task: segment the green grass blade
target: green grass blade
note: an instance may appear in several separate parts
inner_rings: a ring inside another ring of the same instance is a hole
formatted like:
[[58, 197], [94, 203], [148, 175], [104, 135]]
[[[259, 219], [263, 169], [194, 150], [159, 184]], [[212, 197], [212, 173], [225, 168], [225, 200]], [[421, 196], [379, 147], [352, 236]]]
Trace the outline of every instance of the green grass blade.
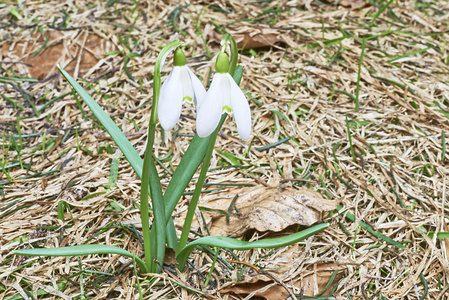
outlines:
[[[371, 226], [366, 223], [360, 220], [359, 225], [359, 226], [378, 238], [382, 239], [383, 240], [389, 244], [397, 247], [404, 250], [405, 246], [403, 244], [392, 239], [379, 232], [374, 230]], [[343, 210], [343, 206], [339, 205], [337, 205], [337, 209], [338, 213], [343, 214], [344, 214], [346, 218], [355, 223], [355, 219], [356, 219], [354, 215], [348, 212], [339, 212], [342, 211]]]
[[361, 53], [359, 61], [358, 70], [357, 80], [356, 85], [355, 106], [355, 113], [357, 113], [359, 108], [359, 101], [360, 83], [361, 76], [362, 64], [363, 60], [365, 51], [366, 41], [367, 40], [363, 39]]
[[379, 9], [373, 17], [369, 25], [370, 26], [372, 26], [375, 21], [380, 15], [394, 0], [391, 0], [387, 2], [384, 6]]
[[292, 136], [287, 137], [271, 144], [264, 146], [256, 148], [256, 150], [260, 151], [267, 150], [273, 147], [275, 147], [288, 141], [293, 138], [294, 138], [293, 134]]
[[45, 248], [25, 249], [15, 250], [14, 254], [18, 255], [27, 256], [77, 256], [97, 254], [116, 254], [128, 257], [135, 259], [140, 268], [142, 272], [147, 273], [149, 272], [144, 262], [137, 256], [121, 248], [108, 245], [90, 244], [88, 245], [80, 245], [67, 247], [55, 248]]
[[136, 53], [131, 52], [127, 54], [124, 59], [124, 70], [129, 79], [132, 79], [130, 80], [135, 81], [135, 79], [132, 75], [128, 68], [128, 63], [130, 60], [130, 58], [136, 57], [140, 57], [140, 55]]
[[432, 48], [433, 47], [425, 47], [427, 48], [419, 49], [415, 50], [393, 58], [388, 61], [390, 63], [394, 63], [398, 60], [403, 58], [412, 56], [416, 54], [419, 54], [428, 50]]
[[258, 248], [276, 248], [286, 246], [307, 238], [322, 231], [328, 227], [329, 223], [322, 223], [324, 224], [319, 224], [299, 232], [283, 237], [259, 240], [251, 242], [243, 241], [228, 237], [216, 236], [208, 236], [200, 238], [190, 243], [180, 251], [177, 257], [179, 264], [181, 272], [187, 260], [189, 255], [194, 248], [195, 247], [201, 245], [206, 245], [211, 247], [215, 247], [227, 249], [242, 250], [246, 250]]
[[354, 162], [357, 163], [357, 162], [354, 151], [352, 140], [352, 136], [349, 123], [348, 117], [346, 114], [345, 119], [347, 132], [349, 145], [350, 147], [350, 153]]

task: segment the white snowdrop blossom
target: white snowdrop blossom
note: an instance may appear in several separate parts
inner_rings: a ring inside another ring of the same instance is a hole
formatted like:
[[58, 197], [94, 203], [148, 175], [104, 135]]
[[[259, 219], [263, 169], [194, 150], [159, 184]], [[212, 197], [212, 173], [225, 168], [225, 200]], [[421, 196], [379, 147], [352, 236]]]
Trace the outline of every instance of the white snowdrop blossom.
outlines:
[[158, 115], [161, 126], [166, 130], [172, 129], [176, 124], [180, 117], [182, 108], [182, 103], [193, 101], [196, 107], [198, 105], [199, 101], [205, 97], [206, 91], [201, 82], [190, 69], [190, 68], [185, 65], [186, 61], [183, 51], [179, 48], [175, 49], [174, 62], [174, 66], [168, 77], [164, 82], [161, 88], [160, 92], [158, 108]]
[[219, 123], [223, 113], [233, 114], [237, 125], [237, 129], [241, 139], [246, 141], [250, 137], [251, 131], [251, 114], [248, 102], [242, 91], [228, 72], [229, 60], [225, 53], [220, 53], [217, 58], [216, 69], [217, 72], [214, 76], [210, 88], [207, 92], [205, 97], [201, 101], [197, 109], [197, 124], [196, 122], [197, 133], [200, 137], [204, 137], [208, 136], [215, 131]]

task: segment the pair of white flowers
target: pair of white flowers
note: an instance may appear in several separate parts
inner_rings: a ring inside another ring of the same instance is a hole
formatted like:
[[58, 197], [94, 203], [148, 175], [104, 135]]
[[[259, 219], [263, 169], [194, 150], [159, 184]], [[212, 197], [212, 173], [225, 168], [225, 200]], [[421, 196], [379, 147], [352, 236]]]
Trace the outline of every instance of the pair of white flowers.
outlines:
[[197, 111], [196, 129], [198, 136], [203, 137], [208, 136], [215, 131], [219, 123], [223, 113], [233, 114], [237, 125], [237, 129], [241, 139], [248, 140], [251, 133], [251, 115], [249, 106], [245, 96], [228, 72], [229, 64], [229, 57], [224, 53], [220, 53], [217, 58], [216, 67], [216, 73], [213, 78], [210, 88], [207, 92], [201, 82], [185, 64], [186, 60], [183, 52], [180, 48], [176, 48], [174, 58], [174, 65], [173, 69], [161, 87], [158, 109], [158, 116], [162, 127], [166, 130], [172, 129], [176, 124], [181, 114], [182, 107], [182, 103], [194, 101]]

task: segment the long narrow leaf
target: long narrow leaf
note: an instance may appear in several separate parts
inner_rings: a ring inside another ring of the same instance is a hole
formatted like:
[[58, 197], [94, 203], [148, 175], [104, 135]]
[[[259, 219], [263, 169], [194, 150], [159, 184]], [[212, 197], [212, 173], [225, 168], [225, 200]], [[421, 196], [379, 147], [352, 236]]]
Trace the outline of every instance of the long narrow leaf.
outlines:
[[[143, 163], [142, 159], [120, 129], [110, 117], [80, 85], [75, 79], [59, 66], [57, 67], [61, 73], [85, 102], [98, 120], [105, 128], [127, 159], [139, 178], [142, 178]], [[167, 195], [172, 200], [173, 205], [168, 216], [170, 224], [168, 226], [172, 231], [174, 227], [173, 222], [171, 218], [171, 214], [189, 182], [197, 169], [203, 158], [205, 151], [209, 138], [200, 138], [196, 136], [185, 156], [191, 158], [195, 155], [197, 159], [187, 159], [182, 161], [179, 167], [179, 171], [174, 173], [174, 184], [170, 184], [167, 190]], [[170, 246], [176, 246], [175, 240], [172, 234]], [[198, 153], [198, 149], [204, 149], [203, 153]], [[185, 172], [190, 175], [186, 177]], [[206, 146], [200, 146], [204, 143]]]
[[77, 256], [97, 254], [116, 254], [128, 257], [134, 259], [139, 266], [142, 272], [149, 273], [149, 271], [146, 266], [144, 262], [137, 256], [121, 248], [113, 246], [107, 245], [90, 244], [88, 245], [80, 245], [67, 247], [55, 248], [46, 248], [24, 249], [15, 250], [14, 254], [18, 255], [27, 256]]
[[[68, 73], [59, 66], [57, 67], [61, 73], [85, 102], [98, 120], [105, 128], [127, 159], [139, 178], [142, 178], [143, 168], [143, 160], [120, 129], [109, 116], [95, 101]], [[148, 244], [149, 233], [149, 225], [147, 226], [143, 226], [143, 231], [148, 237], [144, 239]], [[146, 254], [150, 253], [150, 246], [145, 247]], [[148, 266], [152, 265], [152, 259], [149, 259]], [[146, 270], [149, 271], [149, 269], [146, 265]]]
[[120, 129], [109, 116], [95, 101], [78, 83], [77, 81], [58, 65], [58, 68], [61, 73], [80, 96], [85, 102], [98, 120], [105, 128], [111, 137], [115, 142], [127, 159], [139, 178], [142, 176], [142, 171], [143, 161], [135, 149], [128, 140]]
[[[156, 252], [153, 256], [156, 260], [162, 264], [165, 258], [166, 238], [166, 233], [167, 225], [165, 221], [165, 210], [162, 191], [158, 173], [155, 166], [154, 161], [151, 161], [150, 170], [150, 177], [151, 195], [153, 207], [153, 216], [154, 214], [153, 222], [154, 222], [153, 226], [156, 230]], [[151, 270], [156, 270], [155, 273], [160, 273], [160, 265], [155, 263], [154, 264]], [[149, 229], [148, 231], [148, 237], [152, 236]]]
[[181, 250], [177, 256], [181, 272], [187, 260], [189, 255], [196, 245], [204, 245], [221, 248], [239, 250], [246, 250], [258, 248], [277, 248], [292, 244], [309, 237], [327, 228], [329, 224], [324, 222], [323, 224], [319, 224], [299, 232], [283, 237], [259, 240], [251, 242], [243, 241], [228, 237], [216, 236], [208, 236], [200, 238], [190, 243]]

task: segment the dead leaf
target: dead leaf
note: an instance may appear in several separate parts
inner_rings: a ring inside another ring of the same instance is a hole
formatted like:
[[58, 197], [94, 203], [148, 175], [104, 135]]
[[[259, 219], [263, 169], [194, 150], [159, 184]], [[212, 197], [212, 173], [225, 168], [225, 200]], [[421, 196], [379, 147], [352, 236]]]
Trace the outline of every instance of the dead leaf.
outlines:
[[365, 7], [370, 6], [370, 3], [364, 0], [340, 0], [342, 1], [336, 0], [327, 0], [323, 2], [325, 2], [334, 5], [341, 5], [344, 7], [349, 7], [353, 10], [365, 8]]
[[[237, 236], [250, 229], [254, 229], [260, 232], [272, 231], [279, 232], [292, 225], [299, 225], [310, 226], [320, 221], [322, 213], [336, 208], [337, 201], [326, 200], [317, 192], [307, 189], [258, 187], [238, 198], [229, 216], [229, 223], [226, 219], [225, 215], [212, 212], [203, 212], [203, 214], [212, 214], [212, 223], [209, 229], [212, 235], [231, 236]], [[232, 199], [227, 199], [219, 198], [202, 205], [212, 210], [226, 210], [229, 206]]]
[[286, 299], [290, 296], [286, 289], [279, 285], [275, 284], [271, 286], [267, 286], [271, 283], [272, 284], [273, 282], [267, 279], [265, 280], [260, 280], [256, 279], [251, 282], [246, 282], [240, 283], [233, 285], [220, 289], [219, 293], [233, 293], [239, 295], [248, 295], [254, 292], [253, 296], [262, 297], [268, 300], [282, 299]]
[[[65, 35], [60, 31], [54, 30], [50, 30], [45, 34], [36, 33], [31, 36], [34, 41], [30, 47], [29, 42], [25, 41], [12, 44], [8, 43], [3, 44], [1, 48], [3, 61], [22, 62], [31, 77], [41, 80], [46, 78], [56, 71], [56, 66], [58, 63], [66, 69], [69, 73], [73, 73], [77, 67], [80, 75], [85, 73], [99, 62], [99, 58], [105, 53], [116, 49], [109, 41], [108, 41], [95, 34], [79, 34], [74, 38], [70, 35]], [[43, 45], [44, 49], [40, 49]], [[14, 69], [17, 66], [13, 65]]]
[[166, 250], [165, 254], [164, 263], [166, 265], [172, 266], [176, 266], [177, 265], [176, 254], [175, 250], [167, 247]]
[[296, 288], [295, 291], [301, 290], [303, 295], [308, 296], [313, 296], [325, 288], [335, 270], [339, 270], [338, 273], [330, 287], [323, 293], [323, 296], [327, 295], [342, 277], [343, 273], [340, 265], [336, 264], [330, 264], [318, 263], [310, 266], [295, 278], [282, 281], [286, 274], [294, 264], [302, 253], [297, 244], [289, 248], [284, 252], [277, 256], [277, 259], [265, 267], [264, 273], [257, 273], [253, 270], [246, 276], [242, 282], [228, 284], [219, 291], [222, 293], [231, 293], [242, 295], [248, 295], [254, 292], [254, 296], [262, 297], [268, 300], [285, 299], [289, 298], [289, 293], [285, 287], [280, 284], [282, 283], [292, 290], [293, 286]]
[[236, 40], [238, 48], [243, 50], [260, 48], [272, 46], [276, 44], [286, 44], [286, 43], [279, 34], [258, 34], [254, 35], [244, 34], [245, 35], [236, 37]]
[[366, 7], [370, 5], [369, 2], [368, 2], [364, 0], [342, 0], [339, 4], [345, 7], [350, 7], [352, 10], [365, 8]]
[[[231, 32], [240, 50], [254, 49], [258, 48], [269, 47], [277, 45], [287, 45], [291, 47], [295, 47], [296, 43], [292, 41], [286, 37], [278, 30], [271, 27], [258, 24], [246, 24], [238, 28], [237, 27], [235, 31]], [[223, 36], [215, 31], [211, 31], [209, 34], [211, 38], [218, 42], [220, 42]]]

